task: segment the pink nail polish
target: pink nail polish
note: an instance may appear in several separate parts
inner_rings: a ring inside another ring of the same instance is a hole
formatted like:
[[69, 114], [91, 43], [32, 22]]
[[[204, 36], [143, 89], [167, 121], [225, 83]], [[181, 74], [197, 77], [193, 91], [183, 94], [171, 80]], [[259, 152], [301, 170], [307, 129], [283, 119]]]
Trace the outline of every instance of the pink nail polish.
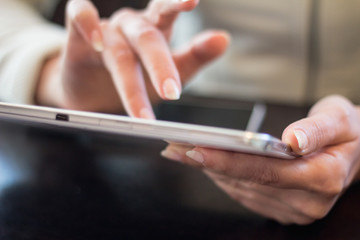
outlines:
[[164, 149], [161, 153], [161, 157], [162, 155], [163, 157], [168, 159], [171, 160], [179, 162], [183, 162], [181, 160], [181, 156], [175, 152], [168, 149], [165, 150]]
[[202, 164], [204, 163], [204, 159], [203, 154], [197, 151], [191, 150], [193, 151], [190, 151], [186, 152], [186, 156], [199, 163]]
[[104, 46], [101, 36], [100, 32], [98, 30], [94, 30], [92, 33], [91, 38], [92, 45], [95, 51], [100, 52], [102, 52], [104, 50]]
[[170, 100], [176, 100], [180, 98], [180, 91], [178, 87], [177, 83], [174, 79], [170, 78], [169, 78], [167, 79], [166, 79], [163, 85], [163, 89], [165, 97]]

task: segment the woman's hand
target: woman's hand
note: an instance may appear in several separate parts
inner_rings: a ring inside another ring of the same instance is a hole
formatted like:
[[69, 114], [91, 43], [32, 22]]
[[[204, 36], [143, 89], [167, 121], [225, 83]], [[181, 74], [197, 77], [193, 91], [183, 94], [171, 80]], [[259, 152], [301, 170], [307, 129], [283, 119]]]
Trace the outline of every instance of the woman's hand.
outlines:
[[196, 147], [192, 149], [187, 147], [171, 144], [161, 153], [165, 157], [204, 169], [206, 173], [222, 189], [235, 200], [257, 213], [285, 224], [308, 224], [318, 219], [325, 217], [340, 196], [356, 177], [359, 170], [360, 158], [360, 117], [359, 110], [343, 97], [333, 96], [324, 99], [317, 103], [311, 110], [308, 117], [292, 124], [284, 130], [282, 140], [290, 144], [294, 151], [303, 156], [292, 160], [285, 160]]
[[109, 112], [121, 112], [125, 110], [133, 117], [155, 118], [150, 104], [161, 99], [172, 100], [179, 98], [181, 87], [190, 77], [204, 65], [222, 54], [228, 45], [228, 35], [221, 31], [208, 31], [197, 36], [187, 46], [172, 52], [168, 44], [174, 21], [180, 12], [193, 10], [200, 0], [176, 1], [153, 0], [145, 10], [122, 9], [114, 13], [110, 19], [99, 19], [98, 12], [91, 2], [86, 0], [71, 0], [67, 6], [67, 22], [68, 36], [66, 45], [60, 54], [48, 60], [43, 69], [36, 97], [39, 104], [82, 110]]

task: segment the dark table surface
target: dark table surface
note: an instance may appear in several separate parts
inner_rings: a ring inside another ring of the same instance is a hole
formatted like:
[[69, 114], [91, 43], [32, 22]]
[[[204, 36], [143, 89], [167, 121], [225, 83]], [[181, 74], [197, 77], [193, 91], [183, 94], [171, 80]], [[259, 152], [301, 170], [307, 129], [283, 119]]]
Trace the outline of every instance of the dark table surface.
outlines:
[[[8, 122], [0, 122], [0, 239], [125, 239], [307, 239], [360, 239], [360, 184], [355, 184], [349, 189], [326, 218], [308, 226], [284, 226], [251, 213], [231, 200], [221, 191], [199, 170], [163, 159], [158, 154], [167, 145], [163, 142], [145, 139], [90, 133], [83, 133], [60, 129], [52, 131], [20, 126], [16, 123]], [[279, 137], [285, 125], [306, 115], [306, 108], [268, 104], [268, 113], [261, 130]]]

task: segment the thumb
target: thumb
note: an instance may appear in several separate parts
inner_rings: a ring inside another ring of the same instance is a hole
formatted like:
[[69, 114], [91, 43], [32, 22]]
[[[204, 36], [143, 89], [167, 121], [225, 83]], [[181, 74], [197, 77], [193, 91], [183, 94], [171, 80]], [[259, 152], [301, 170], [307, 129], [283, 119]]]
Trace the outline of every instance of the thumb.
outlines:
[[189, 45], [174, 52], [173, 56], [176, 65], [179, 72], [182, 83], [185, 83], [187, 80], [204, 66], [224, 53], [230, 42], [230, 38], [229, 34], [223, 31], [210, 30], [202, 33], [198, 35], [191, 41]]
[[354, 140], [358, 135], [359, 129], [357, 112], [353, 104], [343, 97], [337, 96], [331, 96], [323, 99], [313, 106], [309, 113], [308, 117], [300, 120], [290, 125], [284, 130], [282, 138], [284, 142], [288, 144], [292, 147], [293, 151], [301, 155], [309, 154], [329, 145], [339, 144], [345, 142]]

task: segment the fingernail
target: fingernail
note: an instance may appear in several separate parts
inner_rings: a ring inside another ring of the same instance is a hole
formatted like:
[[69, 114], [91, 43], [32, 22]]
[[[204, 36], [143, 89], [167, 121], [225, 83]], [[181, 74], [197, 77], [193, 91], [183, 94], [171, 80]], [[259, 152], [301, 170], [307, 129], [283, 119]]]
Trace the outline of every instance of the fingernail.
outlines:
[[168, 78], [170, 79], [165, 80], [164, 85], [163, 83], [163, 87], [164, 93], [166, 98], [170, 100], [176, 100], [180, 98], [180, 91], [176, 82], [174, 79]]
[[193, 0], [178, 0], [181, 2], [188, 2]]
[[177, 153], [171, 150], [167, 149], [166, 149], [161, 152], [161, 156], [170, 160], [176, 161], [178, 162], [182, 162], [181, 160], [181, 156]]
[[294, 130], [294, 134], [297, 140], [299, 149], [303, 151], [305, 151], [308, 145], [308, 139], [306, 135], [303, 131], [299, 130]]
[[193, 151], [190, 151], [186, 152], [186, 156], [199, 163], [202, 164], [204, 163], [204, 159], [203, 154], [197, 151], [191, 150]]
[[92, 33], [91, 39], [92, 43], [92, 45], [95, 51], [100, 52], [102, 52], [104, 50], [104, 46], [100, 32], [98, 30], [94, 30]]
[[152, 111], [147, 108], [143, 108], [140, 112], [140, 117], [146, 119], [155, 119], [155, 116]]

